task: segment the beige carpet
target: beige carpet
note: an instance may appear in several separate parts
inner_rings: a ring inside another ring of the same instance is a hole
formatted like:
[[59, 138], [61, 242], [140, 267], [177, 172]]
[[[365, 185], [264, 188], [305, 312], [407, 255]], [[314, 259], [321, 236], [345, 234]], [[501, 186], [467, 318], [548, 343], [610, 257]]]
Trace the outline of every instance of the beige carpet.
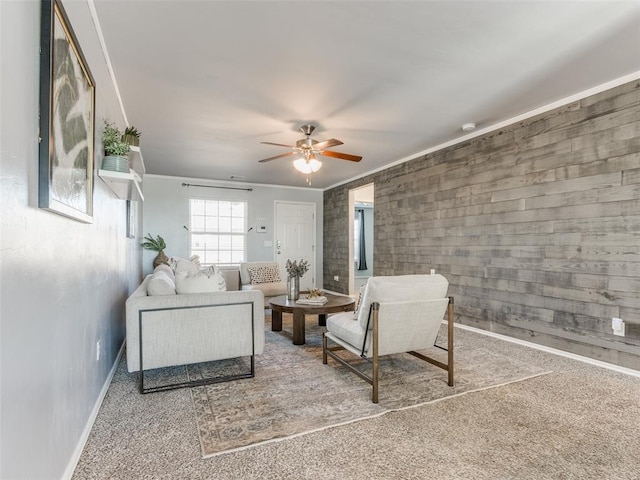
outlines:
[[74, 474], [73, 480], [212, 480], [356, 480], [389, 479], [418, 480], [434, 478], [472, 480], [638, 480], [640, 476], [638, 457], [640, 450], [640, 377], [627, 375], [462, 329], [456, 328], [456, 339], [463, 349], [474, 345], [551, 373], [500, 387], [487, 389], [319, 431], [203, 459], [190, 388], [142, 395], [137, 391], [137, 374], [127, 373], [125, 357], [120, 363], [103, 402]]
[[[329, 358], [329, 365], [322, 365], [321, 333], [323, 329], [314, 324], [310, 316], [307, 321], [306, 346], [293, 346], [291, 338], [291, 317], [285, 314], [283, 332], [271, 332], [269, 322], [266, 327], [266, 345], [264, 354], [256, 357], [256, 378], [191, 388], [203, 458], [220, 454], [385, 414], [392, 411], [408, 408], [471, 392], [515, 382], [550, 372], [518, 361], [500, 352], [484, 347], [481, 337], [463, 341], [456, 339], [456, 383], [454, 387], [447, 386], [445, 371], [406, 354], [386, 357], [381, 365], [379, 404], [371, 403], [371, 386]], [[190, 378], [231, 373], [237, 369], [246, 370], [248, 364], [244, 360], [205, 363], [189, 369]], [[425, 353], [446, 359], [446, 352], [433, 348]], [[446, 332], [444, 328], [437, 344], [446, 345]], [[371, 366], [361, 360], [363, 370]]]

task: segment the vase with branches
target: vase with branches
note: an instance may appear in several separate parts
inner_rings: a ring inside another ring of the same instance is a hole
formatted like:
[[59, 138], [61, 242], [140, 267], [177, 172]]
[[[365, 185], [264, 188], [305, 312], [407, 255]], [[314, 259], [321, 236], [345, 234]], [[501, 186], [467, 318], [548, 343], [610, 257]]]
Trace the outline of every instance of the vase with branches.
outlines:
[[309, 270], [309, 262], [303, 259], [291, 261], [289, 258], [286, 262], [285, 266], [288, 275], [287, 280], [287, 298], [294, 301], [298, 300], [300, 292], [300, 278]]

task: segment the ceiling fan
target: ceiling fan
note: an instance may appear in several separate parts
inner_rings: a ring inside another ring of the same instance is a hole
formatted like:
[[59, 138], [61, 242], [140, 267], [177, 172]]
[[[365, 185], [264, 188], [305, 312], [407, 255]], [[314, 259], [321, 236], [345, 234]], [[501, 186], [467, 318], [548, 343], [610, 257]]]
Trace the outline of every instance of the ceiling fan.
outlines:
[[289, 152], [260, 160], [258, 161], [262, 163], [291, 156], [301, 156], [294, 163], [294, 167], [301, 172], [308, 175], [319, 170], [323, 163], [316, 159], [316, 155], [341, 159], [356, 162], [360, 161], [363, 157], [332, 151], [327, 149], [344, 143], [339, 140], [331, 139], [320, 142], [310, 137], [315, 129], [314, 125], [308, 125], [303, 125], [300, 129], [306, 136], [295, 143], [296, 146], [270, 142], [260, 142], [264, 144], [285, 147], [292, 149]]

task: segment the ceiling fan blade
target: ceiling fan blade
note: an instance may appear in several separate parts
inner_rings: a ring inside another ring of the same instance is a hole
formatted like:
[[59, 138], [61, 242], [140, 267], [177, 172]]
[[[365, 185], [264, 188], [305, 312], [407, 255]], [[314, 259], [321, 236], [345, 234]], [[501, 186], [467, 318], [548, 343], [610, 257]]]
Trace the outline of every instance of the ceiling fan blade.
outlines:
[[343, 153], [326, 150], [322, 151], [318, 153], [323, 156], [332, 157], [355, 162], [359, 162], [362, 158], [361, 156], [352, 155]]
[[260, 160], [258, 161], [261, 162], [266, 162], [277, 159], [295, 155], [299, 155], [297, 151], [292, 151], [290, 152], [289, 152], [271, 157]]
[[279, 146], [291, 148], [296, 148], [295, 146], [282, 144], [278, 143], [268, 142], [263, 142], [265, 141], [259, 143], [264, 144], [270, 145]]
[[313, 147], [314, 150], [321, 150], [335, 146], [344, 144], [343, 143], [343, 142], [339, 140], [335, 139], [332, 138], [325, 141], [314, 144]]

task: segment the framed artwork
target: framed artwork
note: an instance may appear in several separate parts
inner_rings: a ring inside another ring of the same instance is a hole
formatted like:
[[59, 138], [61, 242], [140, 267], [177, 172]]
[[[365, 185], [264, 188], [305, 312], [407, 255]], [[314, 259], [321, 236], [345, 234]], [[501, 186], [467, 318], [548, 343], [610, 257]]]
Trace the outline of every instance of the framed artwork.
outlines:
[[85, 223], [93, 222], [93, 190], [95, 123], [95, 84], [82, 51], [62, 5], [58, 0], [41, 0], [40, 116], [39, 177], [38, 206]]
[[126, 236], [129, 238], [136, 238], [136, 229], [137, 217], [136, 219], [137, 204], [130, 200], [126, 200], [126, 223], [127, 221], [126, 230]]

